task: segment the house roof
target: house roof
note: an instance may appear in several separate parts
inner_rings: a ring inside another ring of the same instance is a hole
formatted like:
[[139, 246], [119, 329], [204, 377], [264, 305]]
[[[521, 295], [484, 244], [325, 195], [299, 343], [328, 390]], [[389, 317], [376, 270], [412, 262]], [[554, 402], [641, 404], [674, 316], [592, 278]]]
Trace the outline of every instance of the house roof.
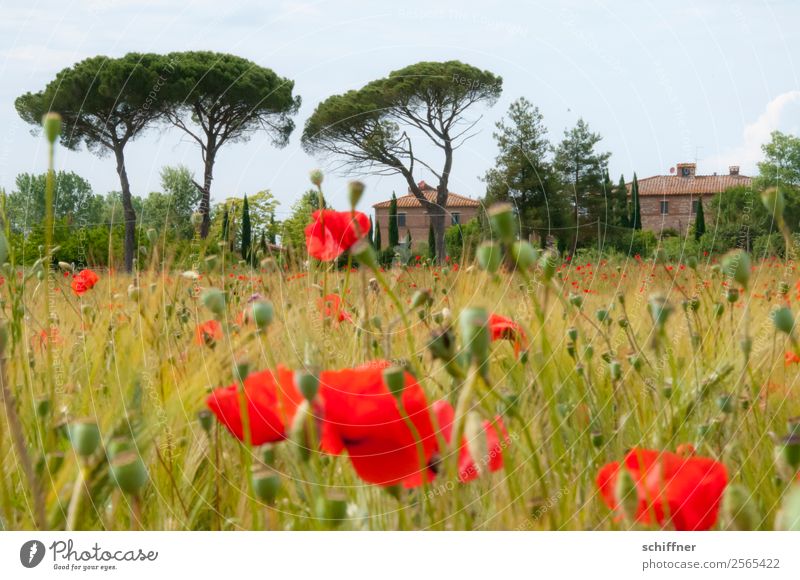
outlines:
[[[474, 199], [451, 192], [448, 192], [446, 204], [446, 208], [465, 207], [480, 207], [480, 202]], [[397, 198], [397, 208], [408, 208], [421, 207], [421, 203], [413, 193], [409, 192], [408, 194]], [[425, 181], [421, 181], [418, 185], [426, 199], [432, 202], [436, 202], [437, 193], [437, 189], [429, 185]], [[386, 200], [373, 205], [373, 208], [389, 208], [392, 200]]]
[[[726, 174], [724, 175], [698, 175], [687, 177], [676, 175], [665, 175], [655, 176], [638, 180], [639, 192], [640, 196], [660, 196], [704, 194], [715, 194], [736, 186], [749, 186], [752, 182], [752, 178], [747, 176]], [[629, 193], [633, 184], [629, 182], [626, 186]]]

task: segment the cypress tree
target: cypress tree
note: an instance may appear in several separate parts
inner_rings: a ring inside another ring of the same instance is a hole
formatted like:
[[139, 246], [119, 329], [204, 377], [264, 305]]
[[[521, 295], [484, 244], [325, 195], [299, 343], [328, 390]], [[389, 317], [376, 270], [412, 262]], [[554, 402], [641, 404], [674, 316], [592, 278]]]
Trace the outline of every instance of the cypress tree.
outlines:
[[222, 233], [222, 241], [227, 243], [228, 239], [229, 229], [229, 215], [227, 206], [225, 206], [223, 210]]
[[627, 190], [623, 174], [621, 175], [614, 195], [616, 204], [616, 216], [615, 225], [625, 228], [631, 227], [631, 223], [629, 219], [629, 211]]
[[630, 221], [632, 229], [639, 230], [643, 229], [642, 228], [638, 181], [635, 173], [634, 173], [631, 191], [631, 209], [632, 213]]
[[374, 247], [373, 233], [373, 220], [371, 214], [369, 217], [369, 228], [367, 234], [367, 239], [372, 246]]
[[243, 258], [248, 261], [251, 261], [251, 245], [252, 241], [251, 236], [251, 225], [249, 207], [247, 196], [245, 194], [244, 198], [242, 212], [241, 253]]
[[435, 260], [436, 256], [435, 235], [432, 224], [429, 225], [428, 244], [428, 255], [431, 260]]
[[409, 246], [409, 248], [411, 247], [412, 239], [410, 229], [407, 229], [406, 238], [406, 240]]
[[270, 214], [269, 233], [269, 240], [268, 240], [270, 244], [276, 244], [276, 229], [275, 216], [274, 212]]
[[397, 199], [395, 193], [393, 192], [389, 210], [389, 249], [393, 248], [399, 244], [399, 235], [397, 219]]
[[260, 238], [259, 248], [263, 257], [268, 253], [267, 243], [266, 239], [265, 232], [262, 230]]
[[380, 251], [382, 243], [381, 236], [381, 232], [380, 223], [378, 220], [375, 225], [376, 230], [375, 231], [375, 239], [374, 243], [376, 251]]
[[699, 240], [706, 230], [705, 224], [703, 204], [701, 195], [698, 200], [698, 207], [694, 227], [694, 235], [696, 240]]

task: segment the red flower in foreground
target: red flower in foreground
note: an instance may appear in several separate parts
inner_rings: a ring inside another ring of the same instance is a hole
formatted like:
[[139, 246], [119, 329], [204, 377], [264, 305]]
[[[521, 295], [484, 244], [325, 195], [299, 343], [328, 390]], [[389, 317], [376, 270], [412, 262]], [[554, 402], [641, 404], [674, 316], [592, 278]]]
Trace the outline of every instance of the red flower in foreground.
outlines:
[[424, 392], [411, 374], [406, 373], [402, 401], [405, 411], [415, 428], [423, 449], [425, 465], [421, 465], [414, 435], [400, 413], [398, 403], [389, 391], [383, 380], [383, 370], [390, 365], [384, 361], [375, 361], [356, 368], [322, 372], [320, 379], [320, 395], [324, 409], [322, 423], [322, 450], [336, 455], [346, 450], [356, 472], [364, 481], [384, 486], [390, 486], [405, 482], [409, 485], [419, 485], [421, 481], [420, 472], [425, 471], [436, 448], [436, 438]]
[[785, 354], [785, 365], [788, 366], [794, 364], [800, 363], [800, 357], [793, 351], [787, 351]]
[[71, 287], [74, 293], [79, 296], [82, 296], [85, 292], [94, 287], [99, 280], [99, 276], [93, 271], [89, 269], [85, 269], [74, 275], [71, 283]]
[[[478, 459], [481, 464], [477, 464], [470, 447], [472, 446], [478, 447], [464, 437], [459, 449], [459, 479], [463, 482], [468, 482], [474, 480], [488, 467], [489, 471], [494, 472], [503, 469], [503, 449], [510, 441], [501, 418], [498, 415], [495, 419], [496, 426], [500, 428], [503, 438], [502, 442], [493, 421], [485, 420], [483, 424], [483, 432], [481, 436], [485, 437], [486, 448], [486, 455]], [[440, 432], [447, 443], [452, 441], [452, 430], [455, 413], [451, 404], [443, 399], [433, 403], [432, 407], [436, 416]]]
[[[287, 430], [290, 425], [299, 404], [303, 399], [294, 384], [294, 373], [290, 370], [280, 366], [275, 374], [269, 370], [251, 374], [245, 379], [243, 395], [246, 399], [252, 444], [256, 446], [285, 439]], [[206, 404], [222, 424], [240, 441], [245, 441], [238, 385], [234, 384], [229, 386], [216, 389], [207, 397]]]
[[223, 338], [223, 331], [220, 322], [216, 320], [209, 320], [197, 325], [196, 330], [195, 342], [200, 345], [209, 345], [215, 343]]
[[339, 212], [332, 210], [318, 210], [313, 213], [313, 222], [306, 227], [305, 232], [307, 250], [309, 255], [323, 261], [330, 261], [335, 259], [346, 251], [361, 238], [365, 237], [369, 229], [369, 218], [362, 212]]
[[527, 337], [522, 327], [511, 319], [492, 313], [489, 317], [488, 323], [492, 341], [504, 339], [509, 340], [513, 342], [515, 354], [519, 355], [520, 351], [527, 347]]
[[318, 299], [318, 307], [321, 312], [324, 319], [332, 319], [340, 322], [353, 320], [350, 314], [343, 309], [343, 302], [340, 296], [336, 294], [330, 294], [322, 298]]
[[669, 523], [677, 530], [708, 530], [715, 525], [722, 496], [727, 484], [727, 472], [724, 465], [710, 458], [698, 457], [682, 457], [673, 453], [634, 448], [626, 456], [622, 464], [615, 462], [607, 464], [600, 469], [596, 481], [604, 501], [613, 510], [618, 511], [619, 506], [615, 493], [617, 479], [621, 469], [626, 469], [634, 481], [638, 500], [635, 518], [638, 523], [665, 525]]

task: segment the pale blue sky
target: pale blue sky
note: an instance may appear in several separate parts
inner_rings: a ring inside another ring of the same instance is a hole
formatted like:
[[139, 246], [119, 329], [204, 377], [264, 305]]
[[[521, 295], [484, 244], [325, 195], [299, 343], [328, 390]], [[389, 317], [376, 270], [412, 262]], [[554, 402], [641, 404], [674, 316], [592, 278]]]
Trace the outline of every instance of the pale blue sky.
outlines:
[[[26, 91], [40, 89], [59, 70], [91, 55], [204, 49], [237, 53], [294, 80], [304, 103], [296, 119], [298, 127], [286, 149], [274, 150], [262, 134], [245, 143], [225, 146], [217, 162], [213, 187], [215, 199], [270, 188], [282, 202], [283, 213], [308, 186], [307, 171], [321, 164], [300, 149], [301, 127], [319, 100], [355, 87], [416, 61], [458, 59], [503, 75], [504, 96], [493, 108], [481, 111], [480, 134], [465, 145], [456, 158], [450, 189], [476, 198], [485, 192], [479, 177], [492, 165], [496, 152], [492, 136], [493, 126], [513, 99], [523, 95], [540, 107], [554, 141], [581, 116], [604, 137], [602, 146], [613, 154], [610, 163], [613, 180], [636, 171], [640, 177], [667, 172], [676, 162], [699, 159], [698, 173], [724, 172], [729, 164], [741, 164], [743, 173], [753, 173], [762, 143], [774, 128], [797, 133], [800, 122], [800, 41], [796, 40], [800, 3], [793, 1], [741, 0], [674, 0], [667, 2], [635, 0], [503, 1], [374, 1], [118, 0], [0, 1], [0, 187], [11, 188], [16, 173], [44, 169], [43, 140], [32, 137], [13, 109], [13, 98]], [[128, 170], [135, 194], [158, 189], [158, 171], [162, 165], [182, 163], [201, 174], [199, 150], [176, 130], [153, 132], [128, 146]], [[84, 175], [100, 193], [119, 188], [113, 160], [81, 152], [59, 152], [58, 165]], [[368, 204], [407, 189], [401, 177], [366, 177]], [[347, 177], [329, 176], [325, 183], [328, 196], [336, 205], [344, 206]]]

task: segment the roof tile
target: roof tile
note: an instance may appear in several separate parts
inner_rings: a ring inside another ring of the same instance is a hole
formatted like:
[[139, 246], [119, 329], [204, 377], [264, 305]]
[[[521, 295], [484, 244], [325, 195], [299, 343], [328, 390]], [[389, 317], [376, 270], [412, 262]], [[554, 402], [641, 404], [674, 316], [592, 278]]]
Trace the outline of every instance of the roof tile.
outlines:
[[[750, 186], [753, 178], [742, 175], [726, 175], [706, 175], [687, 177], [672, 175], [655, 176], [638, 180], [640, 196], [658, 196], [704, 194], [715, 194], [736, 186]], [[627, 182], [626, 187], [630, 193], [632, 183]]]

